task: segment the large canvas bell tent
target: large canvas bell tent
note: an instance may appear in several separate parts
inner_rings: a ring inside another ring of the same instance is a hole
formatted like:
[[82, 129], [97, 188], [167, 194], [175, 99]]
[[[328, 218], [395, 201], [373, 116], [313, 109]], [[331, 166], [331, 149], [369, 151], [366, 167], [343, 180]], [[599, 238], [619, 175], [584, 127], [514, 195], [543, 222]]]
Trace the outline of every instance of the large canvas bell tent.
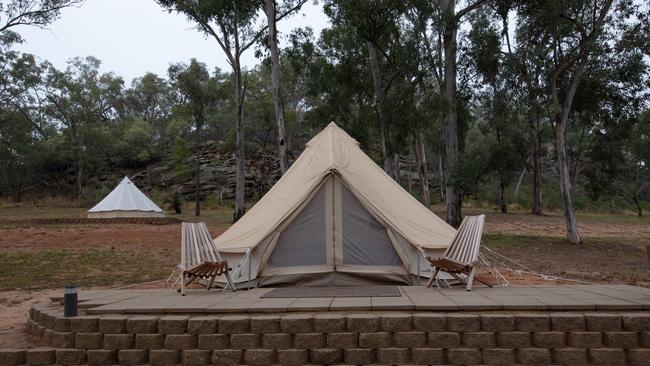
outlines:
[[236, 223], [214, 240], [216, 247], [238, 272], [235, 281], [240, 283], [250, 281], [260, 286], [284, 284], [305, 285], [351, 285], [378, 282], [410, 283], [414, 275], [428, 267], [422, 254], [442, 255], [454, 236], [455, 230], [414, 198], [390, 177], [359, 148], [358, 142], [332, 122], [306, 144], [305, 150], [276, 184]]
[[124, 177], [117, 187], [95, 206], [87, 212], [87, 218], [105, 218], [128, 217], [164, 217], [164, 212], [156, 204], [137, 188], [133, 182], [128, 177]]

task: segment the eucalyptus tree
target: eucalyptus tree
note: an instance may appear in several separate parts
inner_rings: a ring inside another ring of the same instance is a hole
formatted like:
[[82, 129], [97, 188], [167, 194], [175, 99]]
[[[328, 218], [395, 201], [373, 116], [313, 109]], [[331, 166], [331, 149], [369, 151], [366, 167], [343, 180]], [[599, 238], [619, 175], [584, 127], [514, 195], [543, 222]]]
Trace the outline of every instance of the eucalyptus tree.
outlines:
[[391, 143], [389, 122], [386, 115], [386, 106], [388, 94], [396, 81], [402, 76], [398, 63], [401, 45], [400, 32], [400, 18], [403, 14], [405, 9], [405, 2], [390, 2], [374, 0], [355, 1], [351, 0], [332, 0], [325, 3], [325, 11], [335, 25], [339, 25], [355, 31], [360, 40], [365, 43], [371, 68], [376, 112], [379, 123], [379, 134], [383, 160], [384, 171], [398, 181], [397, 171], [399, 162], [394, 160]]
[[457, 186], [459, 182], [458, 172], [460, 161], [459, 133], [457, 96], [458, 92], [457, 83], [457, 53], [458, 45], [457, 36], [461, 21], [468, 14], [485, 4], [489, 0], [474, 0], [457, 10], [456, 0], [439, 0], [441, 19], [443, 23], [442, 40], [443, 47], [444, 93], [447, 105], [444, 124], [445, 157], [446, 163], [446, 192], [445, 197], [447, 205], [447, 222], [457, 228], [461, 222], [461, 195]]
[[23, 25], [26, 26], [34, 26], [44, 28], [59, 18], [62, 9], [73, 6], [81, 6], [86, 0], [10, 0], [7, 2], [0, 2], [0, 33], [7, 31], [14, 27]]
[[[287, 145], [285, 127], [285, 110], [282, 92], [282, 83], [280, 55], [278, 44], [277, 18], [279, 14], [276, 0], [264, 0], [264, 8], [267, 20], [268, 32], [268, 38], [271, 60], [271, 70], [272, 92], [277, 132], [278, 157], [281, 174], [284, 174], [288, 168], [289, 164], [287, 152]], [[307, 0], [286, 1], [284, 6], [295, 10], [299, 9]], [[280, 13], [284, 12], [281, 9]]]
[[577, 226], [574, 202], [574, 184], [572, 180], [571, 165], [567, 144], [567, 133], [572, 115], [574, 99], [588, 67], [603, 62], [602, 57], [611, 51], [611, 47], [621, 35], [620, 29], [628, 28], [636, 22], [634, 18], [634, 3], [624, 0], [581, 0], [569, 2], [556, 1], [546, 2], [523, 2], [518, 7], [518, 16], [521, 26], [519, 31], [532, 35], [523, 39], [537, 40], [546, 39], [551, 46], [543, 53], [536, 56], [546, 60], [545, 74], [546, 78], [546, 94], [551, 111], [553, 124], [556, 156], [568, 241], [574, 245], [582, 242]]
[[[160, 140], [161, 144], [165, 144], [167, 139], [166, 130], [166, 124], [171, 112], [173, 101], [169, 84], [166, 80], [153, 73], [147, 72], [144, 76], [133, 79], [130, 88], [125, 91], [125, 96], [128, 112], [136, 117], [148, 122], [155, 128], [155, 134], [154, 138]], [[169, 142], [173, 141], [170, 137]]]
[[76, 193], [81, 194], [83, 190], [84, 168], [88, 153], [83, 139], [85, 131], [99, 124], [106, 124], [122, 116], [124, 112], [124, 104], [122, 98], [123, 80], [111, 73], [100, 73], [99, 69], [101, 62], [97, 59], [91, 56], [84, 58], [75, 58], [68, 61], [68, 65], [64, 71], [60, 71], [51, 66], [48, 70], [46, 84], [46, 93], [47, 103], [44, 107], [48, 116], [65, 127], [64, 131], [68, 137], [69, 145], [69, 152], [75, 165], [72, 170], [75, 174]]
[[[235, 209], [232, 219], [237, 220], [245, 213], [245, 158], [244, 120], [245, 80], [242, 73], [241, 58], [243, 54], [257, 43], [266, 32], [268, 25], [258, 26], [257, 22], [260, 12], [263, 8], [262, 0], [156, 0], [164, 9], [186, 15], [191, 22], [196, 23], [196, 28], [207, 36], [215, 39], [226, 57], [228, 64], [232, 67], [234, 82], [234, 90], [233, 103], [235, 107], [236, 146], [235, 151], [236, 168]], [[297, 9], [291, 8], [276, 17], [276, 22]]]
[[205, 64], [199, 62], [195, 59], [192, 59], [189, 65], [177, 64], [170, 66], [169, 73], [173, 86], [179, 90], [185, 98], [184, 106], [194, 122], [195, 128], [196, 149], [195, 168], [195, 216], [200, 216], [200, 205], [201, 197], [200, 190], [201, 180], [200, 175], [201, 153], [201, 133], [206, 121], [206, 113], [211, 104], [215, 103], [219, 95], [216, 86], [212, 80]]

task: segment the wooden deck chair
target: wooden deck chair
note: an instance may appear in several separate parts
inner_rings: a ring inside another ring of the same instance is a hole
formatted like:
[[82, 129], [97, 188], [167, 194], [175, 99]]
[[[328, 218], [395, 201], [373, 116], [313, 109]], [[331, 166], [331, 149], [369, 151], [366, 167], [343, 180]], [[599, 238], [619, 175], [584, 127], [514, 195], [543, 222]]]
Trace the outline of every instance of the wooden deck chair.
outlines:
[[[443, 257], [435, 259], [427, 256], [427, 260], [435, 270], [427, 284], [427, 287], [431, 287], [436, 278], [439, 271], [447, 272], [453, 276], [461, 282], [465, 282], [467, 291], [471, 290], [474, 278], [476, 265], [479, 259], [479, 252], [482, 233], [485, 219], [485, 215], [480, 215], [476, 216], [466, 216], [457, 231], [450, 245], [446, 251]], [[492, 285], [477, 278], [475, 279], [491, 288]], [[467, 278], [466, 282], [458, 274], [465, 274]]]
[[185, 293], [185, 287], [197, 279], [203, 279], [207, 281], [206, 290], [211, 288], [216, 277], [221, 275], [225, 275], [228, 285], [234, 292], [235, 286], [229, 274], [229, 267], [227, 261], [223, 260], [220, 254], [216, 248], [209, 232], [204, 222], [194, 223], [183, 222], [182, 227], [181, 250], [181, 262], [178, 267], [181, 273], [179, 279], [175, 282], [180, 282], [180, 287], [178, 290], [184, 297]]

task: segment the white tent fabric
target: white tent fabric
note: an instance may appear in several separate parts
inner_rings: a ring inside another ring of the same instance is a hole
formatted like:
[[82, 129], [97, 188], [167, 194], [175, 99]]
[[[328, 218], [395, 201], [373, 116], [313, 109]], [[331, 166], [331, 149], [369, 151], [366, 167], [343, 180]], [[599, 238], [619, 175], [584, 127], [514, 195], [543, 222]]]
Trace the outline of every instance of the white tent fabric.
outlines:
[[87, 217], [92, 218], [136, 217], [164, 217], [164, 211], [160, 208], [143, 193], [136, 186], [128, 177], [124, 177], [117, 187], [101, 201], [87, 212]]
[[357, 142], [332, 122], [307, 143], [304, 151], [271, 190], [236, 223], [214, 240], [216, 247], [232, 263], [240, 263], [244, 256], [249, 263], [242, 263], [236, 283], [259, 278], [261, 284], [277, 283], [277, 276], [303, 276], [307, 274], [320, 280], [328, 273], [337, 272], [390, 280], [408, 281], [409, 275], [428, 267], [423, 261], [420, 249], [432, 254], [441, 254], [449, 245], [455, 233], [454, 229], [415, 199], [369, 158], [359, 147]]

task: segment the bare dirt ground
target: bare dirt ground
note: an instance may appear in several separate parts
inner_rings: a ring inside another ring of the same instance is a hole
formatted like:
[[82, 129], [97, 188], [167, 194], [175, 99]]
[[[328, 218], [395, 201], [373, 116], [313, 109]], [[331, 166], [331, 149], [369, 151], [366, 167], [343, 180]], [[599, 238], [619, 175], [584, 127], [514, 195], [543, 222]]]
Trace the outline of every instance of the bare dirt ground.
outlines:
[[[0, 348], [25, 346], [24, 324], [29, 307], [34, 302], [43, 301], [67, 284], [75, 284], [88, 288], [102, 288], [149, 282], [166, 278], [179, 261], [180, 225], [48, 225], [9, 224], [0, 226]], [[645, 247], [650, 244], [650, 219], [616, 215], [579, 215], [579, 228], [585, 243], [574, 247], [564, 241], [564, 221], [558, 212], [543, 216], [535, 216], [523, 213], [501, 214], [483, 210], [467, 209], [464, 214], [487, 213], [483, 244], [536, 272], [592, 282], [628, 283], [650, 287], [650, 267]], [[79, 209], [14, 209], [0, 208], [0, 218], [79, 217]], [[207, 223], [213, 236], [217, 236], [230, 225], [231, 209], [213, 209], [205, 211], [201, 219]], [[535, 275], [501, 271], [514, 284], [570, 283], [570, 281], [548, 281]], [[179, 218], [193, 220], [193, 216], [183, 215]]]

